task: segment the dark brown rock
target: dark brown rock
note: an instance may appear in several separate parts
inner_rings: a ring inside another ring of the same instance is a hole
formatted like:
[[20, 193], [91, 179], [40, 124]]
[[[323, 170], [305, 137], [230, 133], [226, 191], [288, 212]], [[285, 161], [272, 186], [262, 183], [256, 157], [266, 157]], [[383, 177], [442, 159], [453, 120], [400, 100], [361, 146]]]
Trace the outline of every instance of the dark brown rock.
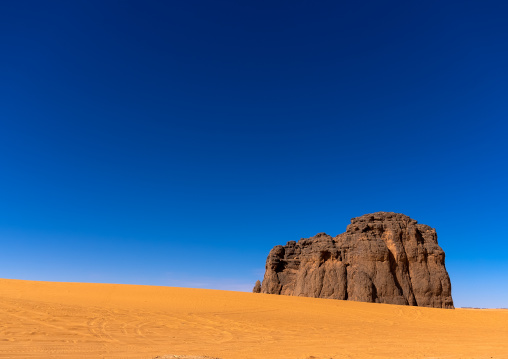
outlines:
[[258, 280], [257, 280], [253, 289], [253, 293], [260, 293], [261, 291], [261, 282]]
[[271, 250], [266, 261], [266, 270], [260, 291], [265, 293], [394, 304], [442, 308], [453, 308], [450, 279], [445, 267], [445, 254], [438, 244], [435, 229], [417, 222], [405, 215], [389, 212], [377, 212], [352, 219], [345, 232], [335, 237], [322, 233], [310, 238], [302, 238], [298, 242], [290, 241], [284, 246], [278, 245]]

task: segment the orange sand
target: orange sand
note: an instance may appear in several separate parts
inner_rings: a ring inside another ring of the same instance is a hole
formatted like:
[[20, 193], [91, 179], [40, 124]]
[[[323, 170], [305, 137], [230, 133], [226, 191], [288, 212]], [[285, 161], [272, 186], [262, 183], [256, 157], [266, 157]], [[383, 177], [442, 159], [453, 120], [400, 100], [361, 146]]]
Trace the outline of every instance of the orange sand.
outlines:
[[171, 354], [204, 355], [228, 359], [254, 358], [301, 359], [312, 358], [508, 358], [508, 310], [434, 309], [236, 292], [166, 287], [126, 285], [42, 282], [0, 279], [0, 358], [149, 358]]

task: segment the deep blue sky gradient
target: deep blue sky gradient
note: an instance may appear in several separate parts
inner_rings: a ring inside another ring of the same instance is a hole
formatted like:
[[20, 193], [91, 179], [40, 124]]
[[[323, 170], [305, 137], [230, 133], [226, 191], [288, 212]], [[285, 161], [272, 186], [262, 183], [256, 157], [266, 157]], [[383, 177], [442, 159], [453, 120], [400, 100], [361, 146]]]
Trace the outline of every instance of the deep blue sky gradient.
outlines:
[[508, 307], [507, 163], [508, 153], [508, 3], [501, 1], [356, 2], [264, 1], [142, 1], [17, 1], [0, 3], [0, 277], [39, 280], [129, 283], [248, 290], [263, 276], [265, 258], [272, 246], [323, 232], [333, 235], [343, 232], [352, 217], [377, 211], [401, 212], [437, 229], [440, 244], [445, 250], [456, 306]]

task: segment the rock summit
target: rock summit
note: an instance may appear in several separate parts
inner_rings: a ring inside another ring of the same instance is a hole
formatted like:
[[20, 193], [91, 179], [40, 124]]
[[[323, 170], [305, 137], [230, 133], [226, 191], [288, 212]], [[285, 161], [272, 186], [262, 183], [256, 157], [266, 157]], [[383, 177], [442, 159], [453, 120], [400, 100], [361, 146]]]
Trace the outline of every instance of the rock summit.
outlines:
[[271, 250], [266, 261], [266, 271], [260, 287], [257, 282], [254, 291], [264, 293], [393, 304], [441, 308], [454, 308], [451, 293], [450, 279], [445, 267], [445, 253], [438, 244], [436, 230], [426, 225], [420, 224], [406, 215], [390, 212], [377, 212], [352, 219], [345, 233], [332, 237], [324, 233], [320, 233], [310, 238], [302, 238], [298, 242], [290, 241], [284, 246], [278, 245]]

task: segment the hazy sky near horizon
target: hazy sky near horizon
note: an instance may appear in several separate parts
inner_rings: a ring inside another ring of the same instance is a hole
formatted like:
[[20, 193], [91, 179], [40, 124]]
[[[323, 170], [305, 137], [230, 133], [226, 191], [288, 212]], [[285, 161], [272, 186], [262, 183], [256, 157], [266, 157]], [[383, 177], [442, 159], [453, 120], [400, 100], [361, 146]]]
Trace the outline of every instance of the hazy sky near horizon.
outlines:
[[437, 229], [439, 243], [445, 251], [456, 306], [508, 307], [507, 161], [508, 155], [508, 2], [498, 1], [410, 1], [316, 2], [298, 1], [141, 1], [5, 1], [0, 4], [0, 277], [37, 280], [123, 283], [248, 290], [263, 276], [265, 259], [272, 246], [323, 232], [334, 235], [344, 232], [351, 217], [378, 211], [400, 212]]

